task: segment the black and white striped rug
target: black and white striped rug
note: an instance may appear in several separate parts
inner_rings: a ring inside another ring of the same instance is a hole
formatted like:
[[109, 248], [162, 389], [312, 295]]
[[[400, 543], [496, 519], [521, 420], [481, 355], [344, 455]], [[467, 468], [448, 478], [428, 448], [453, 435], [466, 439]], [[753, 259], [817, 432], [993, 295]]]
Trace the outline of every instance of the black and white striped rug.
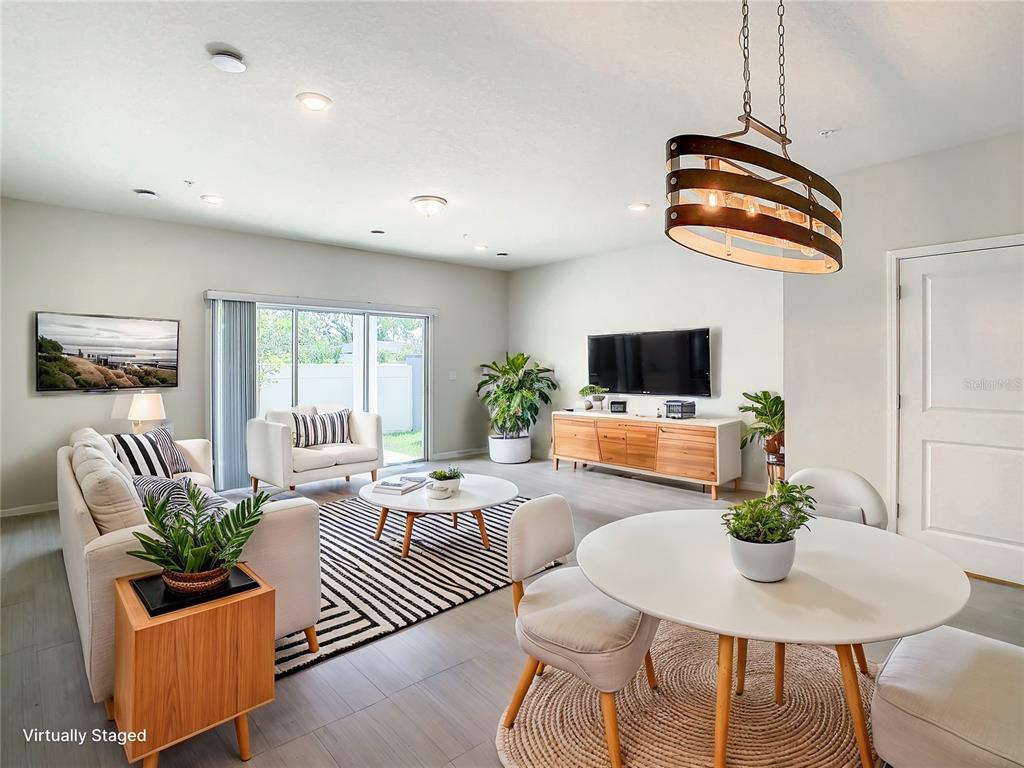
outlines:
[[453, 528], [450, 515], [429, 515], [416, 519], [409, 556], [400, 558], [406, 516], [398, 511], [390, 514], [380, 541], [372, 539], [379, 517], [379, 509], [357, 498], [329, 503], [320, 507], [321, 616], [316, 628], [321, 651], [310, 654], [303, 631], [276, 640], [276, 674], [279, 678], [509, 585], [506, 549], [508, 528], [513, 510], [527, 498], [519, 497], [507, 503], [483, 510], [491, 549], [483, 549], [477, 524], [471, 515], [460, 515], [458, 528]]

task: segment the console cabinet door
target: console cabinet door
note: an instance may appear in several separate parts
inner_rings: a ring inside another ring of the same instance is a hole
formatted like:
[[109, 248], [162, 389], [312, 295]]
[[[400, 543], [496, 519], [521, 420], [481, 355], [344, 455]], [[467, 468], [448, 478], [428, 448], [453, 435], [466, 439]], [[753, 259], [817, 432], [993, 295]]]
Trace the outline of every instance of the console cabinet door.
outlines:
[[651, 470], [656, 469], [657, 437], [657, 427], [645, 425], [627, 425], [625, 429], [626, 435], [626, 465]]
[[626, 430], [616, 425], [603, 424], [601, 420], [595, 420], [599, 442], [601, 461], [605, 463], [621, 465], [626, 464], [627, 456]]
[[601, 457], [596, 426], [593, 419], [562, 417], [553, 418], [554, 450], [556, 455], [568, 458], [586, 461], [600, 461]]
[[717, 480], [715, 452], [716, 448], [715, 430], [697, 427], [691, 428], [669, 427], [661, 426], [658, 430], [656, 472], [712, 482]]

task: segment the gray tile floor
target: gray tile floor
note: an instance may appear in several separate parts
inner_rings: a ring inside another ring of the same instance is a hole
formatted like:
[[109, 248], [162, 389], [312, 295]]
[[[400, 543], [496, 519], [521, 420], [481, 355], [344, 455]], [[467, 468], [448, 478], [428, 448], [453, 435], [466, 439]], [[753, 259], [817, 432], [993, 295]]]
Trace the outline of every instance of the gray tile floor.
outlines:
[[[284, 679], [277, 684], [276, 701], [251, 715], [252, 768], [493, 768], [499, 765], [493, 745], [497, 721], [513, 689], [524, 659], [515, 643], [510, 590], [504, 589]], [[64, 571], [56, 513], [0, 519], [0, 632], [2, 703], [0, 761], [5, 768], [125, 766], [124, 752], [115, 743], [72, 745], [27, 743], [22, 728], [107, 729], [102, 705], [91, 703]], [[503, 467], [477, 458], [461, 461], [462, 469], [505, 476], [518, 484], [523, 495], [534, 497], [554, 491], [565, 495], [574, 507], [578, 538], [613, 519], [659, 509], [727, 507], [730, 500], [752, 494], [727, 494], [716, 504], [696, 488], [591, 470], [553, 472], [548, 462]], [[974, 580], [971, 600], [954, 625], [1024, 646], [1024, 591]], [[161, 768], [238, 766], [233, 727], [222, 726], [163, 752]], [[300, 492], [321, 502], [355, 495], [364, 478], [348, 484], [334, 481], [300, 487]], [[883, 660], [890, 644], [877, 644], [866, 648], [871, 659]]]

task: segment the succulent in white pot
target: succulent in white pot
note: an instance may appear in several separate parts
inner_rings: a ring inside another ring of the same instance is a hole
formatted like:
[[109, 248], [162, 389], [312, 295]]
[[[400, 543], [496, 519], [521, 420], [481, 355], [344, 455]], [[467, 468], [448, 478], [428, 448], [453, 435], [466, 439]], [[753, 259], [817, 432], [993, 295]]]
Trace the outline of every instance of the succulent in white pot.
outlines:
[[430, 472], [428, 476], [431, 478], [433, 487], [441, 486], [446, 487], [453, 493], [458, 492], [463, 474], [458, 467], [450, 466], [445, 469], [441, 469]]
[[601, 387], [597, 385], [589, 384], [580, 389], [578, 393], [581, 397], [588, 398], [593, 405], [594, 409], [599, 410], [603, 409], [603, 404], [608, 388]]
[[785, 579], [792, 569], [796, 552], [796, 532], [801, 528], [807, 528], [807, 522], [813, 518], [809, 511], [815, 508], [815, 499], [808, 493], [813, 487], [778, 481], [766, 497], [751, 499], [733, 506], [721, 517], [730, 539], [730, 549], [734, 565], [744, 577], [757, 582], [776, 582]]
[[531, 456], [530, 427], [537, 421], [541, 404], [551, 404], [548, 392], [557, 389], [558, 385], [551, 376], [552, 369], [540, 366], [536, 361], [529, 365], [530, 357], [522, 353], [512, 356], [507, 354], [504, 362], [493, 361], [482, 365], [483, 374], [477, 386], [478, 395], [488, 409], [492, 428], [496, 434], [489, 436], [489, 452], [491, 460], [500, 463], [524, 463], [529, 461]]

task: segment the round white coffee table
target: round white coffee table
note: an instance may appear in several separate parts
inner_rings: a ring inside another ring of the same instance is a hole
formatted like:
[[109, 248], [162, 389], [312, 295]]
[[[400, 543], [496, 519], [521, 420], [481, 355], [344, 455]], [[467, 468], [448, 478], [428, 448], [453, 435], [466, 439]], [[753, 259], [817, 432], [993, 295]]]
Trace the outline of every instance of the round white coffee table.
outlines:
[[967, 577], [955, 563], [919, 542], [865, 525], [823, 518], [814, 519], [797, 534], [796, 562], [788, 578], [778, 583], [759, 583], [745, 579], [734, 567], [719, 510], [675, 510], [638, 515], [608, 524], [587, 535], [577, 548], [577, 561], [588, 579], [611, 598], [651, 615], [718, 634], [719, 639], [715, 753], [715, 768], [725, 768], [735, 640], [738, 647], [736, 694], [742, 693], [748, 639], [776, 642], [775, 699], [781, 704], [785, 642], [835, 646], [863, 767], [872, 767], [871, 750], [853, 655], [866, 673], [862, 644], [912, 635], [943, 624], [959, 612], [971, 594]]
[[482, 509], [507, 502], [518, 496], [519, 491], [515, 484], [504, 479], [475, 474], [467, 474], [461, 480], [460, 489], [447, 499], [440, 500], [429, 498], [424, 487], [403, 495], [374, 493], [375, 482], [364, 486], [359, 491], [360, 498], [382, 509], [377, 528], [373, 538], [379, 540], [389, 513], [395, 511], [406, 512], [405, 536], [401, 554], [403, 558], [408, 555], [414, 521], [423, 515], [440, 514], [451, 515], [454, 527], [458, 526], [458, 514], [471, 513], [476, 519], [484, 547], [490, 549]]

